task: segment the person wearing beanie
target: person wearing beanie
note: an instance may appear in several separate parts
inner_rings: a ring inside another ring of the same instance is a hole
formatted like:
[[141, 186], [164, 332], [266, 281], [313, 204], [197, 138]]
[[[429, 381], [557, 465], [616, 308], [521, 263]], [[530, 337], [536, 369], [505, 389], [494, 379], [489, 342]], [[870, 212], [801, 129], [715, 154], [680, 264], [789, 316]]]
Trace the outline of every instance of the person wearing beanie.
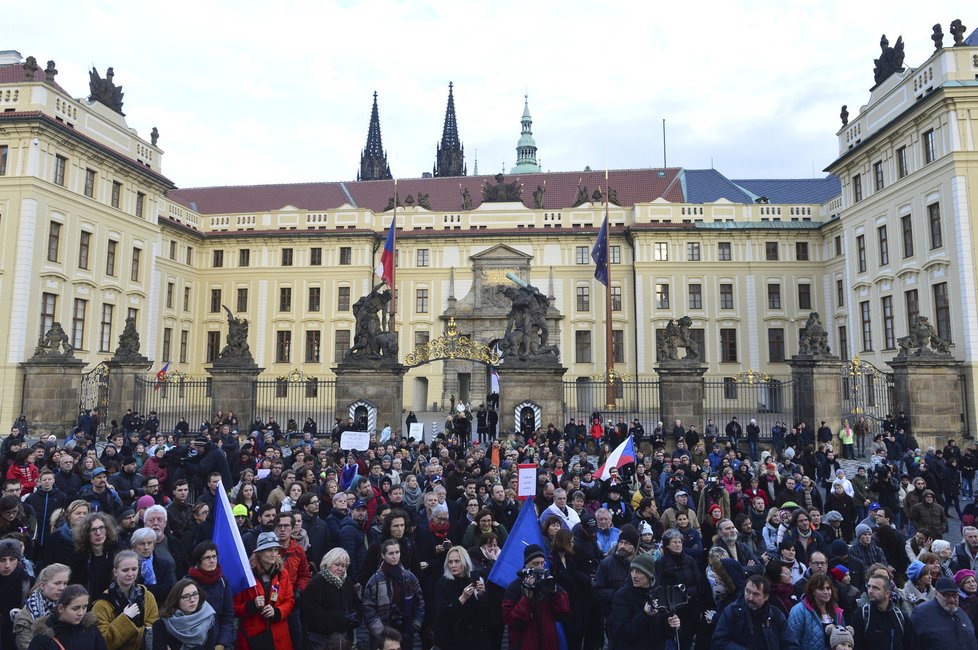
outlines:
[[[599, 563], [592, 582], [594, 598], [600, 603], [602, 618], [606, 623], [611, 610], [611, 605], [615, 592], [626, 582], [629, 575], [631, 561], [636, 556], [638, 548], [638, 538], [637, 531], [629, 524], [622, 528], [612, 552], [608, 553]], [[598, 510], [599, 522], [604, 510]]]
[[826, 634], [829, 639], [829, 650], [854, 650], [854, 628], [850, 626], [846, 627], [835, 625], [826, 626]]
[[973, 570], [969, 569], [961, 569], [955, 573], [954, 579], [959, 591], [959, 605], [964, 612], [968, 615], [971, 620], [978, 630], [978, 578]]
[[932, 577], [930, 571], [926, 569], [926, 565], [919, 560], [914, 560], [905, 571], [908, 579], [901, 592], [902, 599], [906, 606], [912, 609], [917, 607], [934, 598], [934, 590], [932, 584]]
[[629, 579], [613, 594], [608, 621], [608, 634], [611, 646], [617, 650], [647, 649], [664, 650], [668, 641], [674, 639], [676, 631], [680, 629], [681, 623], [679, 616], [663, 611], [653, 610], [648, 602], [649, 589], [655, 584], [655, 566], [651, 555], [644, 554], [634, 557], [629, 566]]
[[[523, 650], [541, 650], [558, 647], [559, 641], [557, 626], [557, 618], [570, 613], [570, 600], [566, 591], [558, 586], [551, 592], [532, 589], [537, 579], [536, 574], [526, 577], [518, 575], [507, 587], [502, 602], [503, 623], [508, 626], [510, 647], [517, 647]], [[544, 570], [546, 566], [545, 551], [539, 544], [531, 544], [524, 548], [524, 569]]]
[[972, 620], [960, 607], [960, 597], [957, 584], [952, 578], [941, 577], [934, 586], [934, 598], [916, 607], [911, 614], [910, 619], [916, 635], [917, 647], [929, 650], [978, 650], [978, 640]]
[[719, 650], [730, 650], [754, 647], [762, 647], [768, 650], [795, 650], [798, 646], [790, 636], [786, 616], [777, 606], [769, 602], [771, 584], [767, 577], [752, 574], [744, 582], [744, 586], [737, 594], [736, 600], [722, 610], [712, 638], [712, 648]]
[[849, 549], [849, 555], [860, 562], [863, 567], [868, 567], [878, 563], [886, 565], [889, 564], [885, 554], [878, 544], [875, 538], [873, 529], [863, 523], [856, 526], [856, 536], [852, 544]]
[[31, 578], [25, 569], [24, 562], [23, 546], [20, 541], [14, 539], [6, 538], [0, 540], [0, 614], [0, 648], [15, 648], [15, 643], [13, 619], [9, 614], [12, 610], [18, 610], [24, 605], [24, 599], [30, 588]]

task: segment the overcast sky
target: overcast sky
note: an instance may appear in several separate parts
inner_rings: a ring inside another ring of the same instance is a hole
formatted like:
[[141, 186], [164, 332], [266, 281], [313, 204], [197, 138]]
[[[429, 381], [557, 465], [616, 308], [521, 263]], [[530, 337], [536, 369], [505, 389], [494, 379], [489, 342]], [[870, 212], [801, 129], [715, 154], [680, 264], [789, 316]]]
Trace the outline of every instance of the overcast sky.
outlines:
[[116, 83], [123, 85], [127, 123], [145, 137], [158, 126], [166, 173], [179, 187], [354, 180], [366, 137], [373, 91], [378, 91], [383, 142], [395, 177], [416, 177], [431, 170], [443, 124], [449, 80], [454, 82], [458, 123], [471, 175], [477, 150], [480, 174], [508, 171], [514, 163], [524, 92], [528, 92], [539, 159], [545, 171], [661, 166], [663, 162], [662, 120], [666, 119], [669, 166], [716, 168], [731, 178], [812, 177], [837, 156], [840, 105], [847, 104], [853, 117], [868, 99], [881, 35], [905, 38], [906, 66], [916, 67], [932, 53], [931, 26], [941, 22], [950, 45], [949, 22], [960, 17], [970, 32], [978, 25], [978, 13], [963, 2], [701, 2], [676, 3], [568, 0], [467, 2], [463, 0], [336, 2], [258, 2], [250, 0], [153, 3], [53, 1], [40, 10], [34, 3], [13, 3], [4, 9], [5, 36], [0, 47], [58, 63], [58, 82], [75, 97], [88, 96], [88, 68], [114, 66]]

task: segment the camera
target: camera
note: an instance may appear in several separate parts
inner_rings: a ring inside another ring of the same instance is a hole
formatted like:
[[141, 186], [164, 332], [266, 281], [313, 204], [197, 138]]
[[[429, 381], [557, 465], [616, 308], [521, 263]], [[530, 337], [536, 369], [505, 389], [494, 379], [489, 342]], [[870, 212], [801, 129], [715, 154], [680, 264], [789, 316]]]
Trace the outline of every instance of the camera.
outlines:
[[654, 611], [659, 611], [664, 610], [674, 615], [677, 611], [688, 603], [688, 594], [685, 584], [672, 585], [654, 586], [649, 589], [647, 596], [647, 602], [650, 608]]
[[544, 568], [525, 568], [516, 573], [522, 580], [522, 587], [530, 591], [533, 595], [538, 597], [555, 593], [557, 588], [556, 579]]

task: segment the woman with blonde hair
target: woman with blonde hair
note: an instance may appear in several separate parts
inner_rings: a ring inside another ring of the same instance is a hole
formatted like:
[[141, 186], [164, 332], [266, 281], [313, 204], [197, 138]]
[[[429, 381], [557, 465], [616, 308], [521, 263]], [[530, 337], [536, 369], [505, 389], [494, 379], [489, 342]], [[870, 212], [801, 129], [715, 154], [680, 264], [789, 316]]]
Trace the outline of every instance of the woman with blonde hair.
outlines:
[[123, 550], [116, 554], [113, 569], [113, 579], [106, 591], [98, 596], [92, 608], [92, 612], [96, 617], [98, 628], [105, 640], [108, 650], [141, 650], [146, 630], [150, 630], [159, 618], [157, 603], [152, 593], [137, 582], [140, 572], [138, 555], [130, 550]]
[[439, 647], [445, 650], [484, 649], [488, 648], [488, 639], [485, 626], [489, 611], [489, 601], [484, 580], [473, 574], [473, 564], [467, 551], [462, 546], [454, 546], [448, 550], [445, 556], [444, 573], [438, 580], [435, 587], [435, 610], [436, 614], [435, 629]]
[[289, 575], [283, 568], [280, 543], [275, 532], [264, 532], [257, 537], [255, 549], [250, 558], [250, 562], [257, 584], [240, 592], [234, 597], [234, 611], [239, 621], [237, 648], [268, 648], [273, 647], [277, 650], [292, 650], [288, 619], [294, 608], [295, 601]]
[[34, 624], [39, 620], [55, 611], [57, 607], [58, 601], [69, 582], [70, 568], [63, 564], [56, 563], [46, 566], [39, 574], [34, 587], [13, 622], [13, 626], [17, 650], [27, 650], [34, 635], [33, 630]]
[[321, 562], [319, 572], [313, 576], [303, 593], [304, 597], [300, 602], [302, 627], [309, 632], [308, 650], [321, 650], [326, 647], [327, 640], [331, 635], [340, 634], [352, 643], [354, 631], [359, 621], [360, 600], [347, 573], [350, 561], [348, 553], [340, 546], [326, 553]]
[[52, 533], [45, 544], [44, 553], [44, 564], [50, 564], [57, 563], [70, 564], [73, 557], [74, 547], [73, 529], [85, 519], [89, 513], [90, 509], [88, 502], [81, 500], [75, 500], [63, 509], [54, 511], [51, 518], [51, 527]]

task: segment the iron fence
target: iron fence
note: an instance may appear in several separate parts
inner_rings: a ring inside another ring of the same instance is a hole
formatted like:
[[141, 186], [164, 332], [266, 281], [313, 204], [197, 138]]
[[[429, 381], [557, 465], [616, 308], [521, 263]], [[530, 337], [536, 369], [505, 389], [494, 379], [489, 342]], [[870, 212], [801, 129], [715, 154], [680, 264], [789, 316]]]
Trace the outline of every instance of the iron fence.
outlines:
[[192, 378], [175, 373], [171, 373], [164, 382], [159, 382], [155, 379], [136, 378], [136, 394], [137, 400], [136, 409], [143, 415], [155, 411], [160, 421], [160, 430], [171, 431], [182, 416], [190, 425], [191, 431], [195, 431], [202, 421], [211, 419], [215, 411], [212, 396], [210, 378]]
[[750, 419], [756, 419], [762, 438], [770, 438], [772, 428], [776, 423], [785, 422], [790, 426], [793, 420], [793, 408], [792, 381], [790, 377], [776, 377], [749, 371], [734, 376], [704, 381], [704, 423], [694, 423], [703, 430], [711, 418], [721, 431], [735, 415], [745, 430]]
[[287, 376], [273, 379], [259, 379], [255, 381], [255, 412], [252, 420], [259, 418], [266, 422], [271, 416], [285, 431], [290, 419], [295, 421], [300, 432], [307, 417], [316, 421], [319, 433], [329, 432], [335, 413], [335, 380], [304, 376], [300, 374], [294, 373]]
[[853, 360], [843, 365], [840, 376], [843, 416], [852, 419], [863, 416], [874, 420], [874, 431], [888, 414], [892, 413], [891, 407], [894, 391], [893, 375], [880, 370], [873, 365], [856, 357]]
[[576, 381], [564, 382], [564, 399], [565, 423], [571, 418], [584, 420], [589, 423], [591, 414], [597, 411], [601, 413], [605, 421], [615, 422], [619, 416], [627, 422], [637, 418], [647, 430], [651, 430], [660, 418], [660, 405], [659, 382], [648, 380], [621, 380], [613, 382], [614, 404], [608, 405], [608, 380], [602, 379], [581, 378]]

